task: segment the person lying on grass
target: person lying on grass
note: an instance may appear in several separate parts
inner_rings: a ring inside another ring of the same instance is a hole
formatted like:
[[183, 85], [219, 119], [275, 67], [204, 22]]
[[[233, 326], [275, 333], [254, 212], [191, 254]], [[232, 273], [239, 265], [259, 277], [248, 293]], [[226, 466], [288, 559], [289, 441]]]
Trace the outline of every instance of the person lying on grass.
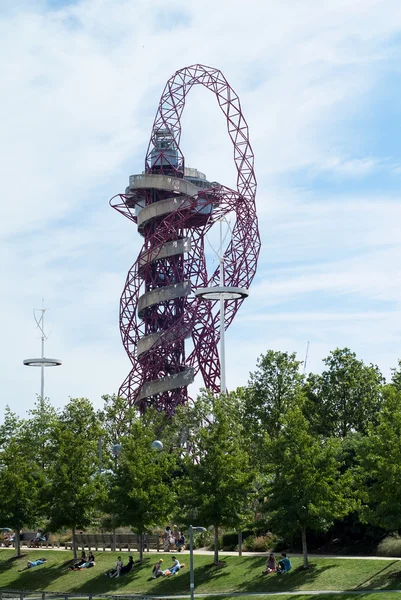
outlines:
[[34, 561], [28, 561], [25, 569], [21, 569], [20, 572], [43, 564], [47, 561], [46, 560], [45, 558], [41, 558]]
[[268, 574], [276, 571], [278, 563], [273, 553], [270, 553], [270, 554], [267, 560], [266, 567], [262, 574]]

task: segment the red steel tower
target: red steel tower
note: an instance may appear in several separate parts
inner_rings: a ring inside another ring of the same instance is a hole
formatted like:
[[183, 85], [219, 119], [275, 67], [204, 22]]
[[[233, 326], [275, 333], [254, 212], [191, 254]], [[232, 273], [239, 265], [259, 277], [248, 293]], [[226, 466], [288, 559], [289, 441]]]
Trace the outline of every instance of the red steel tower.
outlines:
[[[256, 181], [253, 167], [254, 157], [249, 141], [247, 124], [242, 114], [239, 98], [218, 69], [197, 64], [177, 71], [167, 82], [158, 107], [146, 156], [144, 173], [131, 176], [125, 193], [112, 197], [110, 205], [135, 223], [143, 240], [143, 246], [137, 259], [128, 274], [120, 303], [120, 327], [123, 343], [133, 367], [118, 391], [120, 396], [144, 409], [150, 404], [172, 416], [176, 406], [188, 399], [187, 387], [200, 370], [206, 387], [218, 393], [220, 384], [220, 364], [218, 350], [220, 335], [220, 319], [216, 309], [217, 299], [206, 303], [193, 294], [196, 289], [221, 285], [221, 269], [208, 275], [204, 247], [205, 236], [214, 224], [230, 213], [235, 213], [235, 223], [231, 232], [231, 238], [223, 257], [225, 286], [248, 289], [255, 274], [260, 247], [255, 203]], [[237, 191], [215, 182], [209, 182], [203, 174], [194, 169], [186, 168], [180, 146], [181, 127], [180, 120], [188, 91], [198, 83], [213, 92], [226, 119], [228, 132], [233, 144], [235, 165], [237, 170]], [[224, 330], [230, 325], [243, 300], [241, 295], [224, 301]], [[187, 357], [185, 351], [185, 341], [192, 337], [193, 347]]]

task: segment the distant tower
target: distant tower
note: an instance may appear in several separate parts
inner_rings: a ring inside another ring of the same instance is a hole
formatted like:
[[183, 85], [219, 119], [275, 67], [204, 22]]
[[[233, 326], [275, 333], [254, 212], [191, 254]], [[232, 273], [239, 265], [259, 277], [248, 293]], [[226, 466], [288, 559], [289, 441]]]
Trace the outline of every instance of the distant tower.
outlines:
[[[40, 367], [41, 369], [41, 389], [40, 396], [43, 401], [44, 398], [44, 368], [47, 367], [59, 366], [62, 364], [62, 360], [51, 358], [45, 358], [44, 349], [45, 342], [48, 338], [45, 333], [44, 324], [44, 320], [45, 312], [49, 309], [44, 308], [44, 303], [42, 299], [42, 309], [34, 309], [34, 318], [36, 322], [37, 326], [41, 333], [41, 358], [34, 358], [26, 359], [22, 362], [25, 366]], [[38, 318], [36, 315], [37, 311], [42, 315]]]
[[[110, 205], [135, 223], [143, 240], [143, 247], [127, 278], [120, 305], [120, 327], [123, 343], [132, 364], [132, 369], [118, 392], [130, 404], [137, 404], [143, 411], [149, 404], [172, 415], [177, 405], [187, 400], [187, 387], [200, 370], [206, 387], [216, 393], [220, 391], [220, 363], [218, 345], [220, 337], [231, 323], [244, 298], [255, 274], [260, 245], [255, 204], [256, 182], [253, 167], [253, 154], [248, 137], [248, 127], [242, 115], [239, 99], [219, 70], [201, 65], [193, 65], [176, 72], [168, 81], [159, 104], [146, 157], [144, 173], [130, 176], [126, 192], [111, 199]], [[215, 182], [209, 182], [204, 174], [195, 169], [186, 168], [180, 146], [181, 125], [180, 121], [187, 94], [193, 85], [202, 85], [214, 93], [227, 121], [227, 129], [233, 144], [234, 160], [237, 172], [237, 191]], [[220, 264], [212, 275], [207, 272], [204, 244], [205, 237], [215, 223], [224, 220], [229, 213], [236, 214], [230, 242], [220, 258]], [[185, 341], [192, 338], [192, 348], [188, 357], [185, 352]]]

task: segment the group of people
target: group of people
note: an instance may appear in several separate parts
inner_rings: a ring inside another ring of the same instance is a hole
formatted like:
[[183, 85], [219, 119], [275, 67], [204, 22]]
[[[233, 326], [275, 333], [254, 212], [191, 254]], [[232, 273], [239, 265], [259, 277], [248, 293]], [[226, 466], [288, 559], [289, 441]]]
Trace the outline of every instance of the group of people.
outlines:
[[29, 546], [29, 547], [34, 548], [35, 546], [35, 548], [40, 546], [42, 542], [46, 542], [47, 540], [46, 534], [39, 529], [38, 529], [36, 533], [34, 538], [30, 541]]
[[135, 564], [132, 556], [130, 556], [126, 565], [124, 565], [120, 555], [117, 560], [116, 566], [112, 569], [105, 573], [105, 575], [111, 578], [116, 578], [131, 571]]
[[[38, 529], [33, 538], [29, 542], [29, 548], [37, 548], [41, 546], [42, 542], [46, 542], [47, 538], [46, 533], [42, 532], [42, 530]], [[15, 530], [14, 532], [10, 530], [3, 533], [3, 542], [5, 547], [8, 547], [15, 544]], [[22, 542], [24, 534], [23, 529], [20, 532], [20, 539]]]
[[164, 570], [162, 568], [163, 559], [159, 559], [154, 566], [152, 572], [152, 580], [163, 576], [168, 576], [175, 575], [181, 568], [185, 567], [185, 563], [180, 563], [178, 559], [174, 555], [172, 558], [173, 563], [172, 566]]
[[68, 566], [68, 570], [79, 570], [94, 567], [96, 563], [95, 562], [95, 558], [92, 551], [89, 551], [89, 555], [87, 557], [85, 550], [82, 550], [80, 559], [69, 567]]
[[184, 533], [175, 529], [175, 532], [172, 532], [171, 527], [167, 526], [165, 530], [164, 539], [164, 551], [169, 552], [171, 548], [176, 548], [178, 552], [185, 550], [186, 539]]
[[275, 572], [278, 574], [283, 574], [288, 572], [292, 567], [290, 560], [287, 556], [285, 552], [281, 553], [281, 557], [278, 562], [273, 553], [270, 553], [266, 563], [266, 567], [262, 574], [269, 574]]

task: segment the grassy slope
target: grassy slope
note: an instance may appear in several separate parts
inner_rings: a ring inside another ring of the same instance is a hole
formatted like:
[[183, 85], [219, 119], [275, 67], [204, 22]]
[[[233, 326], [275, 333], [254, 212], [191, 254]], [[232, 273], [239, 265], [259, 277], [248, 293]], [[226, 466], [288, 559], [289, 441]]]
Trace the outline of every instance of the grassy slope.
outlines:
[[[301, 559], [292, 559], [293, 569], [289, 574], [283, 576], [271, 575], [262, 577], [261, 572], [265, 562], [264, 557], [223, 557], [224, 566], [214, 567], [211, 556], [195, 555], [195, 582], [197, 594], [219, 592], [265, 592], [305, 590], [344, 590], [401, 589], [401, 561], [390, 560], [386, 561], [364, 560], [314, 559], [315, 565], [308, 571], [301, 570]], [[164, 558], [164, 567], [171, 563], [171, 554], [154, 554], [146, 555], [143, 564], [135, 567], [131, 573], [118, 579], [105, 578], [104, 572], [114, 566], [118, 553], [95, 553], [97, 563], [94, 568], [77, 572], [70, 572], [66, 570], [71, 554], [58, 551], [25, 551], [22, 560], [13, 558], [14, 551], [2, 549], [0, 553], [0, 588], [55, 591], [69, 593], [117, 594], [129, 593], [172, 594], [189, 593], [189, 556], [184, 554], [179, 556], [187, 567], [173, 577], [154, 580], [150, 578], [152, 566], [159, 556]], [[48, 562], [44, 565], [20, 572], [28, 560], [35, 560], [43, 554]], [[127, 554], [123, 553], [123, 560], [127, 561]], [[370, 594], [368, 600], [374, 600]], [[134, 560], [138, 557], [134, 552]]]

